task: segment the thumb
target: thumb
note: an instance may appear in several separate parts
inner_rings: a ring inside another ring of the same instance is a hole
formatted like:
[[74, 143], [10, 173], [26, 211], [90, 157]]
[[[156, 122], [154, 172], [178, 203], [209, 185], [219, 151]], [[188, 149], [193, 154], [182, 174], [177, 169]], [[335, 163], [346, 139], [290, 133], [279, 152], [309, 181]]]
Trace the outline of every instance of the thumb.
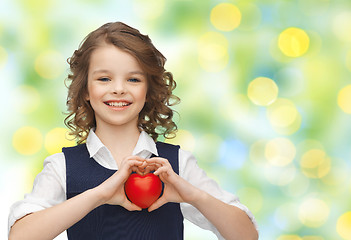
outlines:
[[164, 196], [164, 195], [161, 197], [152, 204], [148, 209], [149, 212], [153, 211], [157, 209], [162, 206], [168, 202]]
[[127, 200], [122, 206], [129, 211], [140, 211], [143, 209], [141, 208], [135, 204]]

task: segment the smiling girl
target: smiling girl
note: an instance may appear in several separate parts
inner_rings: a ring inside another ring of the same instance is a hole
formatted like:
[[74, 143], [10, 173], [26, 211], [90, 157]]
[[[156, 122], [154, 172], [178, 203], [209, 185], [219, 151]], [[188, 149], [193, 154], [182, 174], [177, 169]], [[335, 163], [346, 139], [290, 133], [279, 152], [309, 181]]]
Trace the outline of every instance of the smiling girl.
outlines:
[[[171, 106], [179, 101], [172, 93], [176, 85], [171, 73], [165, 71], [164, 66], [166, 59], [153, 45], [149, 37], [120, 22], [106, 24], [89, 34], [69, 60], [71, 70], [67, 104], [69, 113], [66, 123], [77, 140], [78, 145], [70, 148], [63, 148], [63, 152], [50, 156], [45, 160], [42, 172], [36, 177], [32, 193], [26, 195], [25, 199], [14, 204], [9, 215], [9, 239], [53, 239], [66, 229], [69, 239], [183, 239], [183, 218], [215, 233], [219, 239], [257, 239], [256, 223], [250, 211], [240, 203], [237, 197], [223, 190], [198, 167], [197, 162], [192, 154], [176, 146], [156, 141], [158, 136], [171, 137], [177, 128], [172, 119], [173, 113]], [[143, 209], [129, 201], [125, 194], [124, 184], [133, 171], [143, 175], [150, 171], [159, 176], [164, 184], [163, 195], [147, 209]]]

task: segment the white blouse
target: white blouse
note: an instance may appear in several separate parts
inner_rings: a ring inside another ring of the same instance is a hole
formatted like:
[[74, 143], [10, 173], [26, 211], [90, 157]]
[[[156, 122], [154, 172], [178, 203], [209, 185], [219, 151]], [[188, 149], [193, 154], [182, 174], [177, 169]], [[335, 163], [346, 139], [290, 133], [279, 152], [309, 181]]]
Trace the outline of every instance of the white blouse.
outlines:
[[[57, 153], [46, 158], [44, 162], [44, 168], [35, 178], [32, 192], [25, 195], [24, 199], [13, 204], [10, 210], [8, 221], [8, 232], [15, 221], [30, 213], [54, 206], [66, 200], [66, 174], [65, 157], [63, 153]], [[240, 203], [238, 198], [234, 195], [221, 189], [215, 181], [207, 176], [205, 172], [198, 166], [196, 158], [190, 152], [180, 149], [179, 152], [179, 175], [195, 186], [203, 190], [222, 201], [237, 207], [244, 211], [249, 217], [257, 229], [257, 224], [252, 214], [247, 207]], [[104, 167], [109, 169], [118, 170], [117, 164], [109, 150], [102, 143], [93, 130], [91, 130], [86, 143], [89, 154], [95, 161]], [[189, 204], [185, 203], [180, 203], [181, 211], [185, 219], [204, 229], [212, 231], [220, 239], [224, 239], [217, 230], [196, 208]], [[146, 159], [151, 157], [152, 154], [158, 156], [156, 145], [152, 138], [145, 132], [141, 132], [137, 143], [133, 151], [133, 155], [136, 155]]]

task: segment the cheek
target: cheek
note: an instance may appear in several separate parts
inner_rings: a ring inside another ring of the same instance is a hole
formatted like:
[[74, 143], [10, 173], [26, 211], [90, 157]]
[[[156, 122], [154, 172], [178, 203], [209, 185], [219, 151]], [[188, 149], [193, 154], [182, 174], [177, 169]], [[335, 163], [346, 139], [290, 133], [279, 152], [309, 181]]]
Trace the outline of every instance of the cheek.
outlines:
[[98, 99], [101, 98], [101, 97], [104, 93], [103, 89], [95, 85], [96, 86], [92, 85], [91, 85], [89, 86], [88, 87], [87, 97], [88, 97], [90, 101], [93, 101]]
[[91, 100], [91, 96], [92, 88], [90, 81], [88, 81], [86, 89], [86, 100], [90, 101]]
[[139, 94], [139, 99], [145, 102], [147, 101], [147, 88], [144, 88], [140, 90], [138, 96]]

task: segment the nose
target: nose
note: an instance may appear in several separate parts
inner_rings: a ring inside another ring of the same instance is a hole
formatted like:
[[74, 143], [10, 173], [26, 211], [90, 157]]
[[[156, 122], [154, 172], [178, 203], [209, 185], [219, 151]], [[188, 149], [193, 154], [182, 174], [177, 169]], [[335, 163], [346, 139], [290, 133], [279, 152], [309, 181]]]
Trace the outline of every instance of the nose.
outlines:
[[125, 84], [123, 80], [115, 80], [115, 82], [113, 86], [113, 93], [118, 95], [122, 95], [125, 94], [126, 90], [126, 88]]

